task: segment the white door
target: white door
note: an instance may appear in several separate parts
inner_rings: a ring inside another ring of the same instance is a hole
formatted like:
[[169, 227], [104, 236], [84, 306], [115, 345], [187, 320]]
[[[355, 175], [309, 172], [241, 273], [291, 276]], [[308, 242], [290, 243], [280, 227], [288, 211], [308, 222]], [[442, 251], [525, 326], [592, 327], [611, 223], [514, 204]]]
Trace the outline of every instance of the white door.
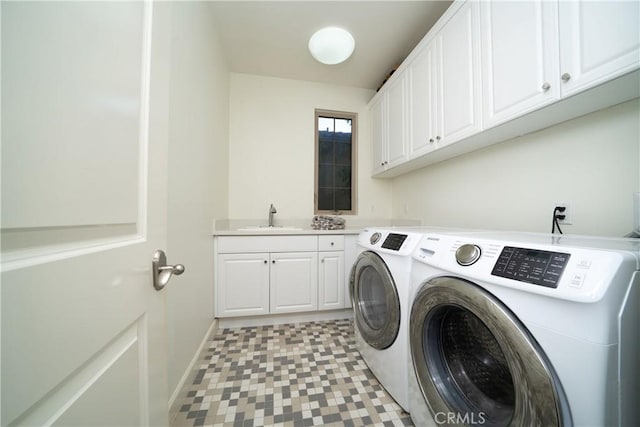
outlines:
[[372, 135], [373, 163], [372, 174], [383, 172], [386, 168], [387, 154], [387, 137], [386, 133], [387, 129], [386, 120], [386, 94], [383, 93], [371, 107], [371, 127]]
[[561, 88], [563, 97], [586, 89], [634, 70], [640, 68], [640, 1], [560, 1], [559, 6], [560, 46], [560, 73], [562, 80]]
[[285, 313], [318, 310], [318, 252], [305, 252], [295, 253], [270, 253], [271, 266], [270, 271], [270, 313]]
[[481, 18], [483, 89], [482, 93], [483, 107], [483, 123], [486, 128], [505, 122], [558, 100], [560, 95], [558, 71], [559, 67], [557, 4], [549, 1], [538, 0], [522, 2], [480, 2]]
[[481, 114], [480, 91], [481, 87], [480, 70], [479, 4], [475, 2], [465, 2], [435, 38], [439, 56], [436, 61], [439, 82], [438, 103], [440, 114], [438, 125], [439, 129], [436, 136], [436, 142], [442, 146], [449, 144], [481, 131]]
[[222, 254], [218, 255], [216, 295], [217, 307], [216, 317], [230, 316], [241, 316], [265, 314], [269, 314], [269, 253], [251, 253], [247, 254]]
[[168, 5], [137, 2], [2, 2], [2, 280], [1, 284], [2, 368], [1, 425], [111, 425], [167, 425], [168, 419], [165, 305], [165, 291], [155, 291], [152, 285], [151, 263], [153, 252], [166, 244], [166, 188], [169, 40]]
[[435, 75], [437, 71], [434, 61], [436, 55], [435, 48], [436, 43], [429, 43], [420, 53], [408, 67], [409, 83], [409, 123], [408, 127], [409, 133], [409, 157], [412, 158], [420, 156], [436, 149], [436, 111], [435, 104], [438, 99], [436, 93], [437, 88]]
[[344, 288], [344, 252], [340, 251], [333, 251], [331, 252], [320, 252], [318, 255], [319, 259], [318, 274], [318, 310], [342, 309], [345, 305], [344, 300], [345, 293]]
[[406, 140], [406, 86], [407, 74], [403, 71], [401, 75], [397, 76], [395, 80], [391, 82], [387, 90], [388, 101], [387, 106], [387, 162], [385, 166], [389, 168], [403, 163], [407, 159]]

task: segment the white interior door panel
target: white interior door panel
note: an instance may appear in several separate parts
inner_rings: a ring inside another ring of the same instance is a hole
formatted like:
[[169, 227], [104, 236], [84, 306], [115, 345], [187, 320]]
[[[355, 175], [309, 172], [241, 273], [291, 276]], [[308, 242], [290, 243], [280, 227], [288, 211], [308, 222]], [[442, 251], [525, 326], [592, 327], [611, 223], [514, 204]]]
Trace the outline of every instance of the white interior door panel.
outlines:
[[166, 425], [168, 421], [165, 291], [156, 292], [152, 286], [151, 263], [153, 252], [166, 246], [166, 181], [170, 4], [146, 2], [2, 2], [2, 36], [2, 271], [1, 292], [2, 362], [1, 425]]

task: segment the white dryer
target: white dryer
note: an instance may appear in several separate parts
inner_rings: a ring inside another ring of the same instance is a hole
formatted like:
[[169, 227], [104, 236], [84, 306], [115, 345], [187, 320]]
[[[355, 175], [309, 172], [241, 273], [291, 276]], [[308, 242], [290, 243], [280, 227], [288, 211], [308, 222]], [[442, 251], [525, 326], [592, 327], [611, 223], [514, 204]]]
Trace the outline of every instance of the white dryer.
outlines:
[[420, 244], [414, 253], [410, 322], [410, 362], [413, 368], [409, 377], [411, 415], [416, 425], [450, 424], [496, 426], [622, 426], [635, 425], [640, 417], [637, 400], [640, 395], [640, 339], [637, 330], [640, 320], [640, 242], [632, 239], [610, 239], [525, 233], [474, 232], [466, 234], [432, 236]]
[[363, 231], [358, 238], [358, 255], [352, 267], [350, 278], [350, 292], [354, 313], [354, 327], [356, 347], [372, 372], [399, 405], [408, 413], [408, 374], [406, 362], [408, 355], [408, 323], [410, 271], [413, 251], [423, 236], [417, 229], [375, 229], [371, 228]]

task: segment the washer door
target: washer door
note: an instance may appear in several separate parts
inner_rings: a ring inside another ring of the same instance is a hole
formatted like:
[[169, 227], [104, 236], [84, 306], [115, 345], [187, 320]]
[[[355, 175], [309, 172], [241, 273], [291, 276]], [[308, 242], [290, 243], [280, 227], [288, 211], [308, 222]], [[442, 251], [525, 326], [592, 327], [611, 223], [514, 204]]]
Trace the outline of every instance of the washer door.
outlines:
[[489, 293], [473, 283], [458, 278], [440, 277], [424, 283], [414, 299], [410, 320], [410, 343], [414, 368], [420, 388], [436, 422], [455, 425], [512, 426], [559, 426], [571, 424], [567, 403], [556, 376], [539, 346], [527, 330], [508, 308]]
[[358, 256], [351, 271], [350, 286], [350, 291], [354, 312], [355, 324], [364, 340], [372, 347], [380, 350], [391, 346], [397, 337], [400, 326], [400, 303], [395, 283], [384, 261], [375, 252], [365, 251]]

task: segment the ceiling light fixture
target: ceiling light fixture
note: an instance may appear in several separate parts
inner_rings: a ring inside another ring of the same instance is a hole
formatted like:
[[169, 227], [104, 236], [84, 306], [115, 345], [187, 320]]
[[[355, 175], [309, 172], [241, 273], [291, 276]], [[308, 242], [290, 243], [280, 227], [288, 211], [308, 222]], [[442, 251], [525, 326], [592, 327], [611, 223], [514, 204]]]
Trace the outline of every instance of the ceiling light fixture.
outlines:
[[355, 46], [355, 41], [352, 35], [347, 31], [343, 29], [335, 27], [327, 27], [318, 31], [311, 36], [308, 46], [310, 52], [315, 59], [324, 64], [332, 65], [341, 63], [350, 57], [354, 50]]

